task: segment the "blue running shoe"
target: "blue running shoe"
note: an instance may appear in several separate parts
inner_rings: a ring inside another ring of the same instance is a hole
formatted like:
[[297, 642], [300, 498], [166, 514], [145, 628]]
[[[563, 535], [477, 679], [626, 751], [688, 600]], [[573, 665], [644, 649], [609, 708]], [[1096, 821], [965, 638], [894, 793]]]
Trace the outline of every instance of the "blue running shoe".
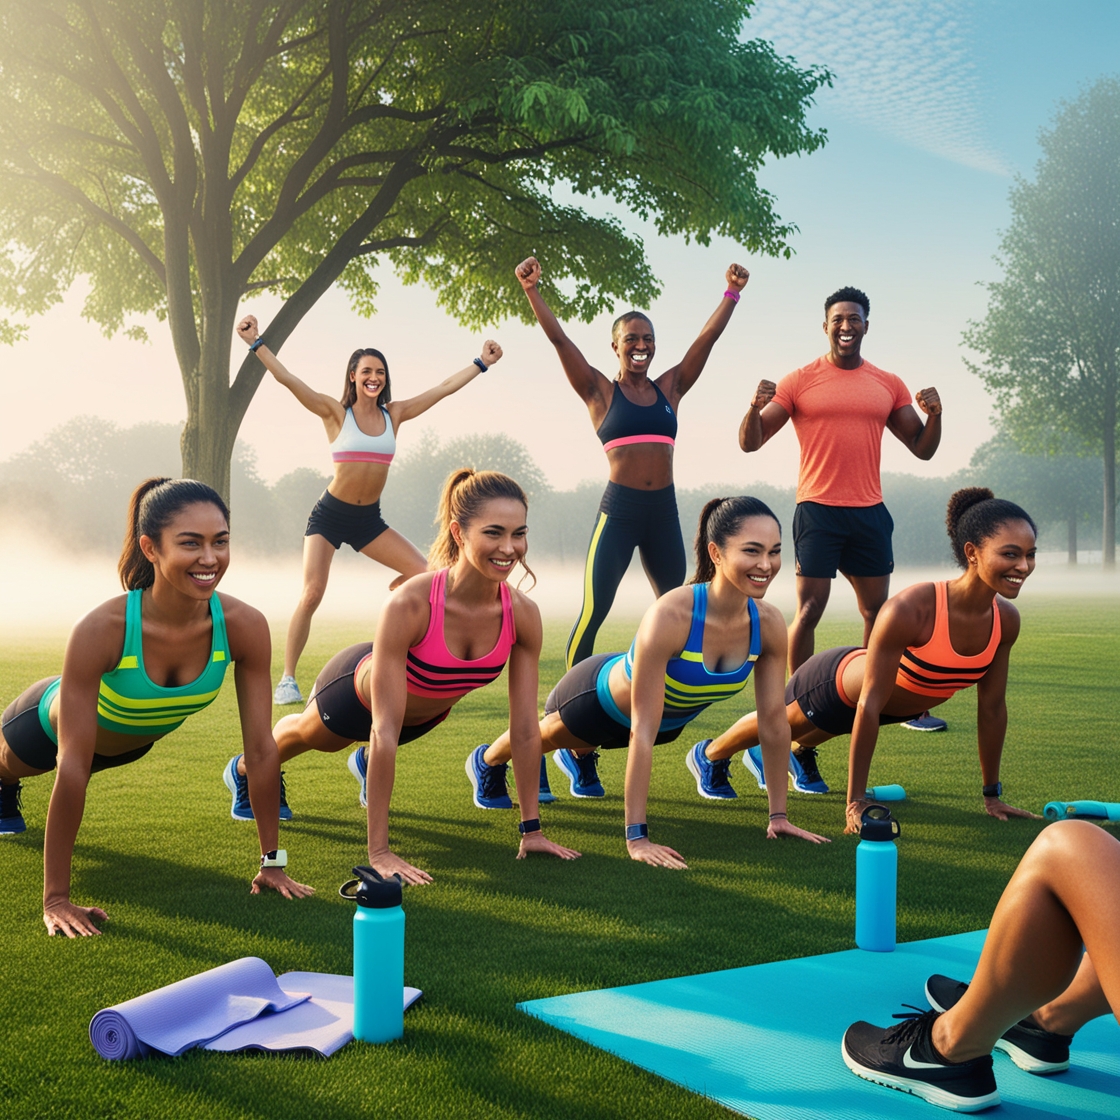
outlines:
[[939, 732], [946, 731], [948, 726], [946, 721], [938, 717], [933, 717], [928, 710], [911, 720], [903, 722], [899, 725], [906, 729], [924, 732]]
[[538, 804], [545, 804], [557, 801], [556, 795], [551, 792], [547, 774], [545, 757], [542, 755], [540, 770], [540, 774], [538, 800]]
[[729, 780], [730, 758], [714, 761], [708, 759], [705, 752], [708, 745], [712, 740], [708, 739], [696, 743], [686, 755], [686, 765], [696, 780], [698, 793], [703, 797], [709, 799], [736, 799], [737, 795]]
[[799, 792], [809, 794], [825, 794], [829, 792], [829, 788], [820, 775], [817, 763], [817, 752], [815, 748], [799, 746], [790, 752], [789, 770], [791, 787]]
[[754, 776], [760, 790], [766, 790], [762, 751], [760, 746], [754, 746], [743, 752], [743, 762], [748, 771]]
[[281, 771], [280, 778], [280, 796], [279, 821], [289, 821], [293, 819], [293, 814], [288, 804], [286, 796], [286, 785], [283, 771]]
[[492, 765], [486, 763], [483, 756], [489, 744], [482, 744], [473, 750], [466, 760], [465, 769], [472, 786], [474, 804], [481, 809], [512, 809], [512, 801], [508, 794], [506, 779], [508, 763]]
[[552, 752], [555, 764], [562, 770], [569, 779], [571, 796], [583, 798], [597, 798], [606, 796], [598, 776], [596, 764], [599, 757], [599, 751], [592, 751], [582, 755], [577, 755], [566, 749], [562, 748]]
[[223, 773], [223, 779], [226, 786], [232, 795], [231, 816], [234, 820], [245, 821], [254, 821], [254, 816], [249, 797], [247, 776], [238, 773], [237, 765], [243, 755], [238, 754], [231, 759]]
[[26, 824], [21, 812], [20, 794], [22, 788], [20, 780], [8, 784], [0, 783], [0, 836], [22, 834], [26, 829]]
[[347, 765], [350, 772], [360, 784], [359, 802], [364, 809], [367, 805], [367, 787], [366, 783], [367, 769], [367, 747], [363, 746], [354, 751], [349, 757]]

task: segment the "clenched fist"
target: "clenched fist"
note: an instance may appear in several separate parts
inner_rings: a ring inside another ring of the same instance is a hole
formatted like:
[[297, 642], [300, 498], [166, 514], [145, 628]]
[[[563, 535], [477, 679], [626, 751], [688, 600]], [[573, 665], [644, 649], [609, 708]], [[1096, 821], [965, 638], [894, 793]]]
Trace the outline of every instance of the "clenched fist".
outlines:
[[536, 287], [542, 274], [542, 270], [539, 261], [534, 257], [529, 257], [517, 266], [515, 273], [524, 290], [528, 291]]
[[768, 380], [760, 381], [749, 406], [760, 411], [769, 403], [773, 400], [776, 392], [776, 384]]
[[931, 387], [918, 391], [915, 396], [916, 402], [922, 411], [930, 416], [936, 416], [942, 414], [942, 407], [939, 395], [936, 389]]

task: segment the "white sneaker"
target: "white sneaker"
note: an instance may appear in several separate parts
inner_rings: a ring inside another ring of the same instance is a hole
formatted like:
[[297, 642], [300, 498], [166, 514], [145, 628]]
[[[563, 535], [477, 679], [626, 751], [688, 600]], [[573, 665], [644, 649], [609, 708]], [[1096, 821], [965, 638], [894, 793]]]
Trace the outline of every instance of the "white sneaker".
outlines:
[[274, 693], [274, 703], [278, 705], [286, 705], [302, 703], [303, 698], [295, 678], [289, 675], [285, 675], [281, 679]]

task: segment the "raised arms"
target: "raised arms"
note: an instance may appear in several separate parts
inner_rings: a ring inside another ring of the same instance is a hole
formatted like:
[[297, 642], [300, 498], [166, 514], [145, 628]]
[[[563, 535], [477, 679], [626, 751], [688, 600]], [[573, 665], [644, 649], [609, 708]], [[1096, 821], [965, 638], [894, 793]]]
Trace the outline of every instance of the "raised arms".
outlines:
[[[395, 428], [404, 422], [421, 415], [439, 401], [463, 388], [483, 372], [473, 360], [469, 365], [447, 378], [437, 385], [411, 398], [401, 401], [392, 402], [387, 406]], [[503, 352], [498, 343], [487, 339], [482, 348], [480, 359], [488, 368], [501, 359]]]

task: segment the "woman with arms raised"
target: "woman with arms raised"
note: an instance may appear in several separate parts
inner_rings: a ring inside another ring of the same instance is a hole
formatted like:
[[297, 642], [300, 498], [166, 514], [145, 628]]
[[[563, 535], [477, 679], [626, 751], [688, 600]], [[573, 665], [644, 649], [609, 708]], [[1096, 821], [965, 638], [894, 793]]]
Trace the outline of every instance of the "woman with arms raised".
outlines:
[[71, 863], [91, 773], [133, 761], [215, 698], [231, 661], [234, 665], [243, 742], [262, 855], [252, 894], [267, 886], [290, 898], [314, 893], [285, 874], [286, 853], [276, 850], [282, 789], [277, 751], [270, 729], [270, 636], [264, 615], [240, 601], [215, 592], [229, 563], [228, 509], [216, 491], [196, 481], [153, 478], [141, 484], [132, 496], [119, 573], [127, 593], [101, 605], [75, 625], [67, 646], [62, 674], [33, 684], [4, 711], [0, 741], [0, 833], [15, 834], [26, 829], [18, 803], [22, 781], [57, 768], [45, 832], [44, 920], [49, 933], [98, 934], [94, 919], [105, 920], [105, 910], [71, 903]]
[[303, 591], [288, 628], [283, 674], [273, 698], [278, 705], [303, 702], [294, 674], [310, 632], [311, 618], [323, 598], [333, 557], [343, 543], [400, 573], [390, 587], [426, 570], [425, 558], [413, 544], [386, 524], [380, 513], [380, 499], [395, 452], [397, 431], [402, 423], [426, 413], [435, 403], [458, 391], [503, 356], [496, 342], [486, 341], [481, 356], [433, 388], [404, 401], [391, 401], [391, 383], [386, 359], [378, 349], [359, 349], [349, 357], [342, 401], [316, 391], [287, 370], [259, 335], [256, 317], [248, 315], [238, 324], [237, 331], [279, 383], [288, 389], [304, 407], [322, 418], [332, 452], [334, 476], [311, 513], [304, 538]]

